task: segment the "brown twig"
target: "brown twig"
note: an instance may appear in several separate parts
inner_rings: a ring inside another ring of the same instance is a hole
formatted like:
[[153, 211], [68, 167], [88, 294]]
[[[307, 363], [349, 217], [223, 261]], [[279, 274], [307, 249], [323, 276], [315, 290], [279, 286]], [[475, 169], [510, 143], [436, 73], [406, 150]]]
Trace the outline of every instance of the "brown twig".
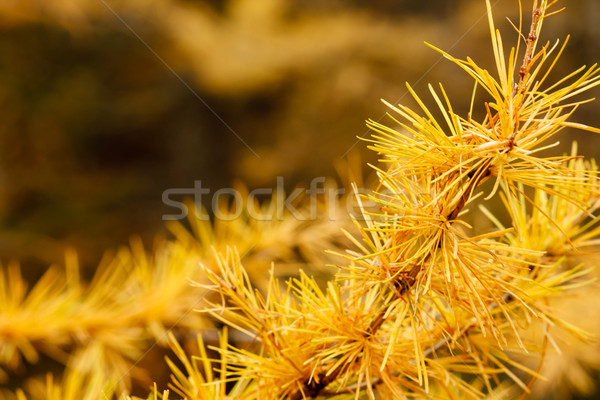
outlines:
[[526, 39], [526, 49], [522, 64], [519, 70], [519, 81], [515, 88], [515, 92], [523, 92], [526, 78], [529, 72], [531, 64], [533, 58], [533, 54], [538, 37], [537, 36], [538, 28], [542, 15], [542, 11], [538, 7], [537, 0], [534, 0], [533, 4], [532, 19], [529, 33]]

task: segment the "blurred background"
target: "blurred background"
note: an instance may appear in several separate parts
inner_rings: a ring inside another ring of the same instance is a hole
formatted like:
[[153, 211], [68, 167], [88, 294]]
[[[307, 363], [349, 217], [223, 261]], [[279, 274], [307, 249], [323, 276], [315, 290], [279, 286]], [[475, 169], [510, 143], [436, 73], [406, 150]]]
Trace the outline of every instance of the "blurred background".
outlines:
[[[124, 245], [134, 233], [149, 241], [163, 230], [162, 214], [174, 212], [162, 202], [162, 192], [170, 188], [191, 188], [197, 180], [213, 191], [240, 181], [251, 188], [276, 186], [276, 176], [283, 176], [288, 190], [319, 176], [336, 176], [336, 168], [348, 158], [373, 163], [377, 159], [357, 137], [369, 137], [364, 120], [385, 120], [386, 107], [379, 100], [412, 104], [405, 87], [407, 81], [426, 99], [428, 83], [443, 82], [457, 112], [467, 110], [473, 85], [465, 74], [424, 45], [425, 41], [460, 57], [471, 56], [491, 69], [493, 65], [484, 0], [287, 0], [1, 0], [0, 9], [0, 260], [18, 259], [32, 278], [40, 274], [50, 263], [62, 261], [66, 246], [76, 247], [84, 268], [92, 270], [106, 249]], [[600, 3], [596, 0], [562, 1], [568, 10], [547, 20], [542, 41], [572, 36], [555, 76], [600, 61]], [[503, 17], [518, 21], [518, 0], [492, 0], [497, 24], [515, 44], [517, 37]], [[598, 156], [599, 136], [574, 132], [584, 155]], [[598, 101], [580, 108], [577, 122], [600, 126]], [[563, 140], [563, 151], [568, 151], [570, 140]]]
[[[283, 176], [288, 189], [319, 176], [335, 176], [335, 166], [350, 154], [358, 153], [364, 165], [377, 159], [356, 136], [369, 137], [364, 120], [385, 118], [386, 108], [379, 100], [410, 103], [405, 80], [427, 99], [427, 83], [444, 82], [457, 111], [464, 110], [470, 100], [471, 82], [462, 72], [424, 45], [425, 41], [463, 57], [469, 55], [492, 67], [484, 0], [377, 0], [373, 1], [309, 0], [298, 1], [268, 0], [2, 0], [0, 8], [0, 259], [16, 258], [32, 268], [44, 268], [49, 262], [62, 259], [66, 244], [78, 248], [84, 265], [94, 266], [104, 250], [127, 242], [132, 233], [148, 239], [163, 229], [162, 215], [174, 211], [162, 204], [162, 191], [172, 187], [192, 188], [196, 179], [213, 191], [239, 180], [251, 188], [275, 186], [276, 176]], [[543, 41], [573, 35], [558, 71], [569, 71], [581, 65], [597, 62], [600, 54], [600, 3], [595, 0], [570, 0], [566, 11], [547, 21]], [[517, 0], [492, 1], [498, 25], [511, 34], [504, 15], [519, 21]], [[597, 101], [578, 112], [579, 121], [598, 125]], [[576, 137], [593, 156], [598, 137], [581, 133]]]

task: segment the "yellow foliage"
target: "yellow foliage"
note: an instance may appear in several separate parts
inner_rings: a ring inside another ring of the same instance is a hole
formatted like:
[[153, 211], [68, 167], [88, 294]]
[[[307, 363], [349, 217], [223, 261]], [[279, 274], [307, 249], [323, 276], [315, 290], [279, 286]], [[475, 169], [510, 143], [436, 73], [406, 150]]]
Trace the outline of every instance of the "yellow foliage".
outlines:
[[[179, 224], [169, 224], [175, 238], [158, 242], [149, 254], [138, 240], [105, 260], [89, 285], [80, 279], [75, 253], [68, 253], [64, 271], [53, 266], [29, 292], [16, 264], [7, 266], [0, 276], [0, 363], [7, 372], [36, 361], [42, 353], [67, 365], [62, 379], [31, 380], [27, 387], [30, 397], [65, 400], [121, 397], [129, 400], [130, 377], [143, 378], [147, 372], [136, 366], [155, 343], [168, 343], [179, 361], [166, 361], [172, 372], [170, 388], [161, 392], [155, 383], [148, 399], [181, 397], [185, 399], [305, 399], [309, 398], [362, 399], [481, 399], [529, 395], [533, 381], [543, 379], [542, 364], [550, 350], [563, 340], [588, 339], [588, 334], [551, 306], [572, 292], [582, 292], [590, 280], [590, 257], [597, 254], [599, 185], [597, 165], [578, 156], [576, 145], [570, 155], [547, 155], [556, 136], [567, 127], [598, 133], [599, 129], [570, 121], [574, 111], [588, 100], [580, 100], [578, 95], [600, 85], [600, 69], [595, 66], [579, 69], [554, 83], [546, 82], [563, 49], [558, 44], [537, 46], [543, 22], [553, 14], [553, 0], [534, 1], [529, 32], [524, 32], [522, 19], [515, 27], [523, 39], [506, 53], [502, 38], [495, 26], [490, 1], [486, 1], [496, 71], [492, 74], [470, 58], [462, 60], [438, 49], [442, 55], [465, 71], [475, 81], [470, 114], [457, 115], [443, 87], [429, 90], [438, 109], [433, 112], [409, 85], [409, 90], [420, 111], [401, 105], [392, 107], [395, 129], [371, 120], [367, 124], [375, 131], [369, 147], [380, 154], [382, 167], [375, 167], [380, 183], [369, 195], [357, 196], [362, 219], [347, 227], [347, 220], [327, 221], [323, 212], [309, 224], [291, 216], [258, 220], [246, 214], [231, 221], [201, 221], [196, 210], [190, 217], [191, 233]], [[237, 21], [229, 39], [226, 21], [211, 27], [232, 47], [252, 17], [263, 22], [250, 40], [266, 40], [260, 32], [283, 29], [269, 18], [283, 7], [279, 1], [233, 2], [227, 17]], [[466, 222], [467, 205], [500, 196], [511, 221], [504, 224], [494, 211], [479, 207], [496, 227], [478, 232]], [[337, 274], [321, 280], [315, 277], [336, 253], [346, 258], [336, 260]], [[575, 387], [588, 391], [591, 385], [579, 368], [569, 374]], [[260, 206], [263, 214], [278, 216], [277, 196]], [[197, 356], [179, 344], [190, 333], [197, 337]], [[340, 250], [338, 232], [344, 226], [349, 243]], [[209, 345], [206, 336], [219, 329], [217, 345]], [[0, 394], [23, 400], [26, 392], [19, 390], [14, 395]], [[284, 67], [298, 55], [278, 59]], [[480, 104], [476, 89], [483, 90], [485, 98]], [[472, 115], [475, 109], [483, 115], [479, 121]], [[579, 365], [594, 365], [584, 358]], [[373, 211], [365, 202], [377, 204]]]

